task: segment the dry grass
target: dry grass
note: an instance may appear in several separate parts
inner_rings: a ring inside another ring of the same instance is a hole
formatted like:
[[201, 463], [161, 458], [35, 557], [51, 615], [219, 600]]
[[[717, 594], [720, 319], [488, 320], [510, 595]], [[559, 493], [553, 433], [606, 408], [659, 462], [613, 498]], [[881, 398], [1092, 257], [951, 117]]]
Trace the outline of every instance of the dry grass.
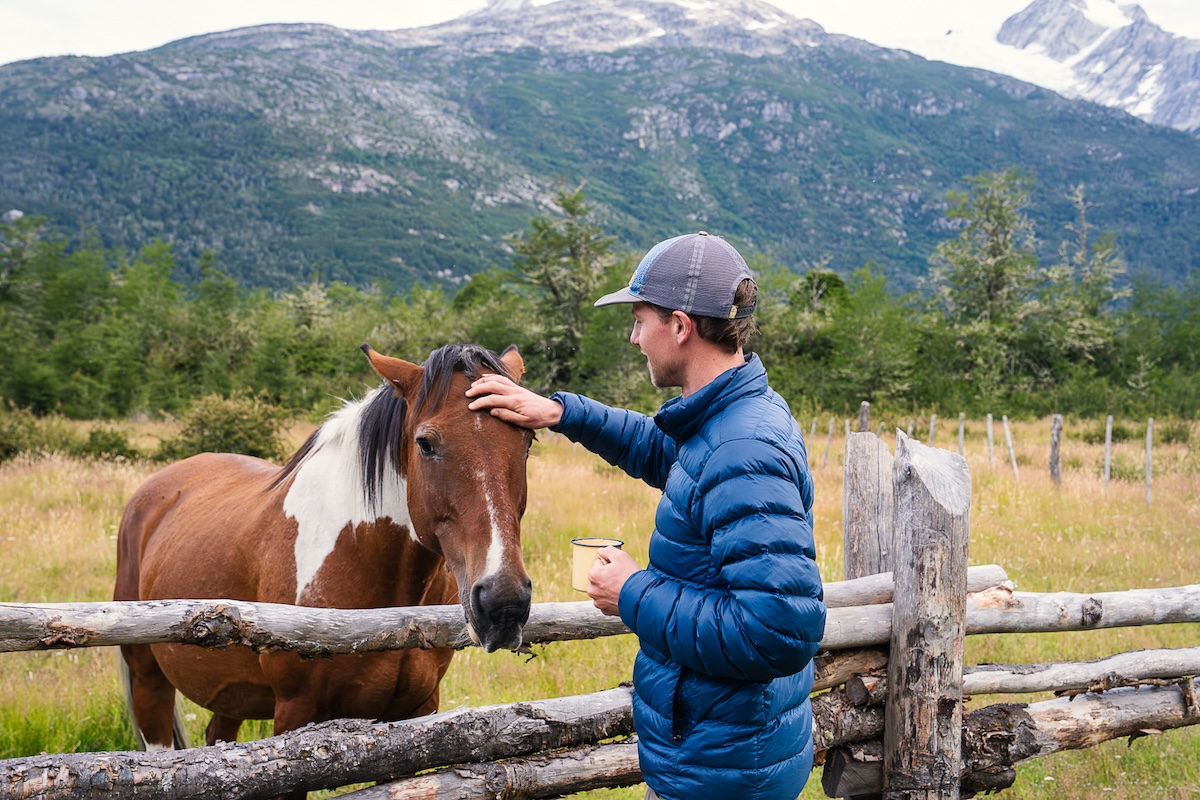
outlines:
[[[1064, 484], [1057, 488], [1048, 476], [1049, 421], [1012, 425], [1021, 479], [1014, 479], [997, 422], [997, 449], [989, 466], [981, 421], [970, 421], [965, 450], [973, 478], [971, 562], [1002, 564], [1021, 589], [1036, 591], [1109, 591], [1196, 583], [1200, 570], [1200, 510], [1196, 444], [1156, 445], [1152, 505], [1146, 507], [1142, 482], [1113, 479], [1106, 493], [1098, 471], [1104, 448], [1077, 440], [1083, 424], [1069, 425], [1063, 446]], [[114, 536], [125, 499], [154, 468], [147, 465], [91, 463], [53, 457], [0, 464], [0, 600], [22, 602], [91, 601], [109, 599], [114, 569]], [[582, 449], [544, 432], [529, 463], [531, 494], [524, 530], [526, 564], [535, 584], [535, 602], [580, 600], [569, 584], [569, 538], [581, 535], [611, 535], [625, 540], [627, 551], [644, 563], [657, 492], [619, 474]], [[128, 746], [129, 734], [117, 689], [111, 649], [0, 655], [0, 755], [13, 756], [47, 750], [84, 750]], [[1040, 760], [1022, 767], [1011, 798], [1191, 798], [1200, 795], [1200, 732], [1193, 728], [1139, 741], [1128, 749], [1124, 741]], [[443, 685], [443, 708], [597, 691], [628, 680], [637, 643], [629, 636], [592, 642], [560, 643], [536, 649], [536, 657], [466, 651], [457, 656]], [[1173, 625], [1081, 633], [972, 637], [968, 642], [968, 663], [1083, 660], [1138, 648], [1192, 646], [1200, 642], [1200, 625]], [[822, 572], [831, 581], [841, 575], [841, 423], [823, 469], [824, 434], [810, 445], [817, 496], [815, 523]], [[1117, 456], [1140, 470], [1145, 441], [1118, 444]], [[642, 788], [580, 794], [592, 800], [641, 800]], [[941, 423], [936, 445], [957, 449], [957, 423]], [[196, 739], [208, 717], [190, 705]], [[817, 774], [802, 796], [822, 797]], [[312, 428], [308, 426], [293, 433], [297, 444]], [[976, 704], [1014, 698], [975, 698]]]

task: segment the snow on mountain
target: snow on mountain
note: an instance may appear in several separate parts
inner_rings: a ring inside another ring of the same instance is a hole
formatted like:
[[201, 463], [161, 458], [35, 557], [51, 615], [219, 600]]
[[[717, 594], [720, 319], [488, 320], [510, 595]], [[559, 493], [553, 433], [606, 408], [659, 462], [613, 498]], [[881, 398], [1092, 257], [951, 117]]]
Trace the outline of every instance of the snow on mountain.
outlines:
[[1002, 73], [1068, 95], [1119, 108], [1148, 121], [1194, 132], [1200, 130], [1200, 2], [1196, 0], [1141, 0], [1140, 5], [1103, 0], [994, 0], [986, 2], [955, 0], [924, 0], [919, 4], [896, 3], [891, 0], [845, 0], [835, 5], [822, 0], [776, 0], [776, 4], [793, 14], [813, 19], [828, 31], [858, 37], [881, 46], [908, 50], [925, 58]]

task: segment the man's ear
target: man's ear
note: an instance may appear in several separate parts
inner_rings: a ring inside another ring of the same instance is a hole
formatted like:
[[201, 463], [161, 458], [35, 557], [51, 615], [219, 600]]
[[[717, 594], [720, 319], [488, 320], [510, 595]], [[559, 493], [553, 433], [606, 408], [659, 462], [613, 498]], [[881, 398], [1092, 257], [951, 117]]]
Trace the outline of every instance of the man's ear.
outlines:
[[501, 363], [504, 365], [509, 375], [514, 382], [519, 384], [525, 370], [524, 362], [516, 345], [509, 345], [500, 356]]
[[394, 392], [399, 396], [412, 400], [415, 396], [423, 378], [424, 368], [401, 359], [383, 355], [371, 348], [369, 344], [364, 343], [361, 348], [368, 358], [374, 370], [382, 377], [392, 384]]
[[684, 312], [676, 310], [672, 314], [671, 320], [672, 332], [676, 340], [678, 345], [682, 345], [688, 341], [694, 331], [695, 325], [694, 321]]

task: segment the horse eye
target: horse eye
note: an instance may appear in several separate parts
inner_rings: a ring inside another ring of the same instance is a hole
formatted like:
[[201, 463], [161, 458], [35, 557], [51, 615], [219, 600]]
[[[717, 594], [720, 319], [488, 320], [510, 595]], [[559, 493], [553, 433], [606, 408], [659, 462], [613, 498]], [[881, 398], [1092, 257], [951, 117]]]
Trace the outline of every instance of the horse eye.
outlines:
[[420, 451], [423, 456], [433, 456], [434, 448], [429, 439], [422, 437], [416, 439], [416, 443]]

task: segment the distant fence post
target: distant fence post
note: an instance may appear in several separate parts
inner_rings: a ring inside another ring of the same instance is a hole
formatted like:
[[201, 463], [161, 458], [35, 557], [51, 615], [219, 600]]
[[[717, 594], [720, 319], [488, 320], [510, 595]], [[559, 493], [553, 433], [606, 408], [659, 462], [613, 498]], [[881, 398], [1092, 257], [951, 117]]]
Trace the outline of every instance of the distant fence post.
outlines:
[[816, 417], [814, 417], [812, 423], [810, 435], [809, 439], [811, 443], [811, 441], [815, 441], [815, 436], [817, 428], [818, 421]]
[[861, 402], [858, 417], [858, 432], [867, 432], [870, 430], [869, 425], [869, 415], [870, 403], [865, 400]]
[[1147, 508], [1151, 506], [1152, 492], [1152, 451], [1153, 417], [1148, 420], [1146, 436], [1145, 467], [1145, 500]]
[[958, 435], [958, 455], [964, 455], [964, 440], [965, 418], [965, 413], [960, 412], [959, 416]]
[[829, 424], [827, 442], [821, 466], [823, 470], [827, 464], [832, 442], [835, 424], [835, 418], [831, 416]]
[[1059, 413], [1052, 416], [1051, 433], [1050, 458], [1049, 468], [1051, 477], [1056, 486], [1061, 486], [1062, 479], [1061, 472], [1061, 462], [1060, 445], [1062, 430], [1062, 417]]
[[1106, 420], [1105, 441], [1104, 470], [1104, 492], [1108, 492], [1111, 469], [1111, 459], [1112, 441], [1113, 419], [1112, 415], [1108, 415]]
[[893, 466], [897, 551], [906, 554], [894, 564], [894, 595], [883, 752], [885, 800], [959, 800], [962, 750], [962, 694], [971, 482], [965, 459], [952, 452], [925, 447], [908, 437], [900, 437]]
[[858, 432], [850, 434], [844, 467], [843, 520], [844, 578], [850, 579], [891, 571], [894, 558], [893, 499], [892, 475], [893, 458], [885, 442], [875, 434]]
[[987, 455], [989, 468], [991, 468], [993, 463], [993, 444], [994, 440], [993, 431], [993, 418], [991, 413], [987, 413], [986, 418]]
[[930, 415], [928, 446], [932, 447], [934, 443], [935, 430], [937, 419], [937, 414], [932, 414]]
[[1002, 422], [1006, 444], [1015, 478], [1019, 479], [1019, 473], [1012, 441], [1008, 420], [1006, 415], [1002, 415]]

